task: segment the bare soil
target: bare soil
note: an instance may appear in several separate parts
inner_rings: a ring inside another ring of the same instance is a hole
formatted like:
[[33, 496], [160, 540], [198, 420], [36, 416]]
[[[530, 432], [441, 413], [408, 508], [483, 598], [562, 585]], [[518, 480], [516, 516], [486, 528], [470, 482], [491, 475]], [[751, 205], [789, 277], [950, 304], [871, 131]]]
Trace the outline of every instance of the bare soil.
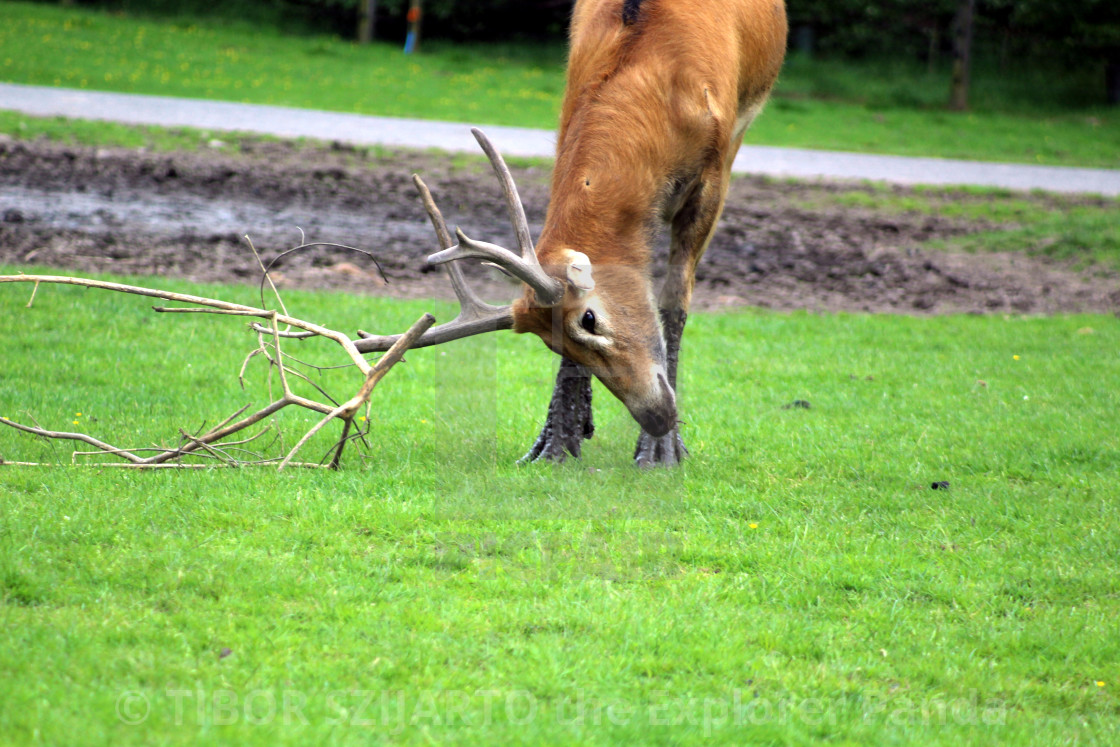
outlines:
[[[178, 277], [207, 282], [257, 282], [261, 273], [244, 237], [248, 235], [267, 263], [305, 240], [337, 243], [366, 250], [375, 258], [337, 247], [316, 247], [279, 258], [274, 266], [279, 281], [286, 286], [404, 297], [451, 297], [442, 275], [426, 266], [425, 255], [439, 248], [411, 183], [411, 173], [421, 172], [449, 221], [474, 237], [509, 246], [515, 244], [498, 187], [489, 166], [479, 160], [428, 153], [356, 150], [339, 144], [319, 146], [248, 140], [233, 146], [172, 153], [75, 147], [46, 142], [0, 141], [0, 263], [51, 266], [71, 271]], [[858, 185], [780, 182], [745, 178], [734, 181], [720, 228], [698, 273], [695, 306], [709, 309], [747, 304], [778, 309], [912, 313], [1002, 313], [1111, 312], [1120, 307], [1120, 283], [1115, 272], [1088, 271], [1024, 254], [964, 254], [929, 248], [929, 242], [997, 228], [992, 222], [839, 206], [836, 194], [868, 188]], [[513, 170], [532, 226], [538, 232], [548, 202], [548, 170], [525, 164]], [[471, 272], [493, 299], [510, 300], [517, 290], [480, 268]], [[972, 194], [947, 192], [931, 200], [992, 199]], [[1046, 196], [1024, 195], [1022, 199], [1047, 200]]]

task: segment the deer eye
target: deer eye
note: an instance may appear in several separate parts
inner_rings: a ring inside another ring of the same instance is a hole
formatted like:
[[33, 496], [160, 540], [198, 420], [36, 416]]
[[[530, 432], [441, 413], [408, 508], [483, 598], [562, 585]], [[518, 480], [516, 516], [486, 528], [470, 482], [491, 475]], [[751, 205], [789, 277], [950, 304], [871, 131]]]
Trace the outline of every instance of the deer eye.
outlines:
[[595, 330], [596, 319], [594, 313], [589, 309], [585, 311], [585, 312], [580, 321], [580, 325], [586, 332], [594, 334]]

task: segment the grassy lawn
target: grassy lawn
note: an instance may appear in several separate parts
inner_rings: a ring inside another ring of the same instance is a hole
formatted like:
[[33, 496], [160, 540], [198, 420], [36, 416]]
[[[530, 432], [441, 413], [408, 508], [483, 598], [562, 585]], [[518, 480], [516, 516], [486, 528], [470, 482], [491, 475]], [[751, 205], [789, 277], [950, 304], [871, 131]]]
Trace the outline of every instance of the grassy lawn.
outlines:
[[[405, 58], [396, 44], [380, 43], [365, 48], [329, 37], [296, 37], [246, 25], [148, 20], [53, 6], [6, 2], [0, 36], [0, 81], [288, 105], [363, 113], [554, 128], [563, 84], [562, 46], [464, 46], [429, 44], [424, 54]], [[1042, 73], [980, 65], [973, 84], [974, 111], [963, 115], [945, 112], [949, 73], [943, 70], [931, 75], [920, 64], [871, 62], [858, 64], [790, 59], [772, 104], [748, 137], [754, 143], [843, 150], [1120, 168], [1120, 113], [1091, 103], [1100, 83], [1094, 70]]]
[[[376, 390], [371, 449], [365, 459], [352, 452], [341, 473], [263, 470], [139, 473], [102, 468], [0, 468], [0, 730], [6, 742], [150, 744], [509, 742], [984, 744], [1114, 743], [1120, 731], [1120, 600], [1117, 587], [1120, 370], [1120, 326], [1113, 317], [908, 317], [763, 313], [694, 314], [686, 338], [681, 388], [691, 460], [678, 471], [638, 472], [628, 464], [635, 427], [617, 401], [597, 389], [597, 434], [581, 463], [516, 468], [546, 407], [554, 364], [539, 342], [506, 334], [413, 353]], [[71, 288], [42, 288], [30, 310], [27, 287], [0, 286], [0, 416], [86, 430], [128, 446], [165, 441], [265, 396], [259, 370], [241, 392], [235, 377], [251, 341], [237, 319], [152, 314], [145, 300]], [[448, 317], [444, 305], [294, 292], [286, 295], [291, 312], [341, 329], [403, 330], [423, 309]], [[9, 460], [70, 462], [69, 449], [0, 427], [0, 455]], [[251, 288], [202, 288], [160, 280], [158, 286], [254, 302]], [[354, 377], [332, 371], [323, 383], [346, 392]], [[330, 347], [306, 345], [299, 357], [330, 356]], [[306, 417], [294, 412], [284, 427], [289, 439]], [[812, 408], [783, 408], [797, 398]]]
[[799, 200], [808, 210], [832, 207], [869, 210], [882, 214], [902, 213], [959, 218], [993, 224], [992, 229], [926, 244], [930, 248], [972, 252], [995, 251], [1041, 256], [1063, 261], [1080, 268], [1096, 267], [1105, 271], [1120, 270], [1120, 198], [1102, 198], [1054, 194], [1027, 194], [984, 188], [964, 188], [918, 187], [903, 189], [883, 184], [866, 184], [845, 190], [817, 194], [810, 200]]
[[[188, 128], [182, 129], [126, 125], [108, 122], [58, 117], [31, 117], [15, 111], [0, 110], [0, 132], [16, 139], [28, 140], [40, 138], [76, 145], [139, 148], [161, 151], [192, 150], [204, 147], [215, 138], [214, 134]], [[220, 138], [229, 139], [230, 133], [221, 133]]]

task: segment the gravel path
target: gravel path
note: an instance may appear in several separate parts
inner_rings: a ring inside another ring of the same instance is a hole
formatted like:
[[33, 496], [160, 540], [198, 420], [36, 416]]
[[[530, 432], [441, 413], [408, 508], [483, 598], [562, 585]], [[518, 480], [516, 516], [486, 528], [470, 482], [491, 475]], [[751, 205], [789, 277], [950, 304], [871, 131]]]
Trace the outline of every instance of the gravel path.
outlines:
[[[241, 131], [285, 137], [307, 137], [360, 145], [379, 145], [476, 153], [478, 149], [466, 124], [380, 117], [272, 106], [78, 90], [0, 83], [0, 108], [38, 116], [58, 116], [170, 127], [189, 127], [218, 131]], [[1120, 196], [1120, 170], [1055, 167], [874, 155], [744, 145], [733, 168], [738, 173], [784, 177], [871, 180], [901, 184], [966, 185]], [[553, 131], [488, 125], [485, 131], [507, 156], [552, 157], [555, 141]]]

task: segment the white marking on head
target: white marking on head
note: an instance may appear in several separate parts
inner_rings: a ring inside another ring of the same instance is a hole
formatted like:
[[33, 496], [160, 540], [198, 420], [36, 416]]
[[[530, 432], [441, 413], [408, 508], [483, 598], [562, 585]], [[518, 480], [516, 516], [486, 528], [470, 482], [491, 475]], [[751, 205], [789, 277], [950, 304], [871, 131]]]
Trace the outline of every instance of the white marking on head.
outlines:
[[569, 285], [578, 292], [587, 292], [595, 289], [595, 282], [592, 275], [592, 265], [586, 254], [568, 249], [566, 258], [568, 263], [566, 274]]

